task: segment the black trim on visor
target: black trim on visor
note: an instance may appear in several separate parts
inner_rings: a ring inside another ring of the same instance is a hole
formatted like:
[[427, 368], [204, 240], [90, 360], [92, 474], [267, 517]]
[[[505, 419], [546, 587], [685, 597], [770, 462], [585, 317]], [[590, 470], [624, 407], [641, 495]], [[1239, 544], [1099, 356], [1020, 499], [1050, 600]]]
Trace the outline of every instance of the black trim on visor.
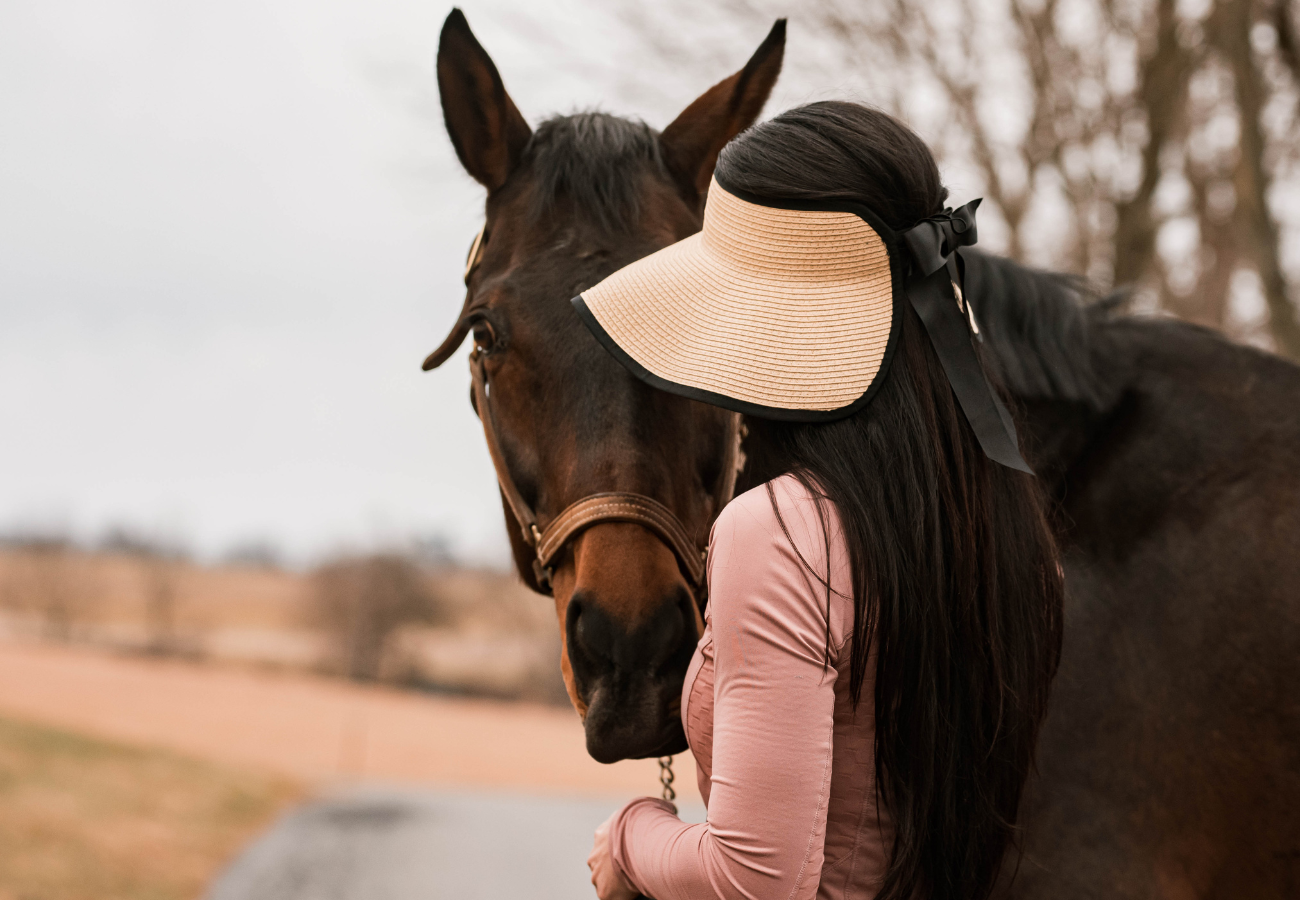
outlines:
[[669, 393], [754, 417], [780, 421], [816, 423], [834, 421], [850, 416], [865, 407], [874, 397], [887, 374], [896, 347], [901, 317], [906, 302], [904, 261], [906, 257], [899, 236], [863, 204], [845, 200], [800, 201], [759, 198], [747, 192], [724, 187], [719, 182], [719, 187], [744, 201], [763, 207], [801, 211], [845, 212], [855, 214], [877, 233], [885, 246], [890, 263], [892, 304], [889, 335], [879, 367], [864, 393], [847, 405], [830, 410], [815, 410], [768, 406], [734, 398], [724, 394], [668, 380], [650, 371], [630, 356], [606, 331], [580, 294], [571, 301], [581, 320], [606, 350], [634, 376], [651, 386]]

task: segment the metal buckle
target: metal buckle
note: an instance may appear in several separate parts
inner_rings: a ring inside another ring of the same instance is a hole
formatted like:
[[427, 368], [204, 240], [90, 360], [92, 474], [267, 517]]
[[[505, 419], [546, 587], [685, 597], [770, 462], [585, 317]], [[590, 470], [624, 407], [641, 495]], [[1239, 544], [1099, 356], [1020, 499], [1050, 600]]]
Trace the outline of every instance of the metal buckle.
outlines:
[[549, 592], [552, 586], [553, 570], [551, 567], [543, 566], [539, 559], [533, 559], [532, 566], [534, 577], [539, 587]]

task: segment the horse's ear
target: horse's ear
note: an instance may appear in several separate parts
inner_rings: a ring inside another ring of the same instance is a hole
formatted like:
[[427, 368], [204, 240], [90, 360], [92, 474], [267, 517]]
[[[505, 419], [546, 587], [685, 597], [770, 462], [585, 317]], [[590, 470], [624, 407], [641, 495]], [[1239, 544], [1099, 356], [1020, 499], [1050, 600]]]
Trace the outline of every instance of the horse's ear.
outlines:
[[438, 367], [455, 353], [468, 335], [471, 328], [469, 321], [462, 315], [450, 333], [441, 345], [426, 358], [422, 365], [422, 371], [429, 371]]
[[490, 192], [500, 187], [517, 164], [531, 135], [530, 128], [507, 93], [497, 68], [473, 34], [462, 11], [455, 7], [445, 21], [441, 32], [436, 68], [445, 124], [456, 152], [465, 169]]
[[756, 120], [769, 96], [781, 69], [786, 35], [786, 19], [779, 19], [743, 69], [715, 85], [689, 105], [662, 133], [661, 140], [667, 162], [685, 190], [699, 198], [705, 197], [719, 153], [725, 144]]

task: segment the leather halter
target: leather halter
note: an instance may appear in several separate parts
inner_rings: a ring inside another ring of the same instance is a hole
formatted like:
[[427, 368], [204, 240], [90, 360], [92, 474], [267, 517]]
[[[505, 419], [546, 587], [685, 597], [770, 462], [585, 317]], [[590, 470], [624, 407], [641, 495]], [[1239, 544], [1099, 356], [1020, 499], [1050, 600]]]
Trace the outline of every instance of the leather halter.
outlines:
[[[476, 346], [470, 356], [473, 402], [483, 425], [487, 446], [495, 468], [501, 492], [520, 527], [523, 541], [534, 550], [533, 572], [540, 589], [549, 594], [552, 590], [553, 562], [570, 541], [587, 528], [605, 522], [627, 522], [641, 525], [655, 535], [673, 552], [699, 603], [703, 605], [706, 583], [705, 550], [692, 539], [676, 515], [664, 505], [650, 497], [632, 492], [605, 492], [593, 494], [572, 503], [543, 527], [539, 527], [535, 511], [524, 501], [511, 476], [498, 440], [489, 398], [486, 367], [482, 351]], [[733, 413], [729, 418], [728, 433], [719, 482], [715, 493], [715, 516], [732, 497], [738, 472], [743, 465], [743, 455], [740, 450], [742, 416]]]

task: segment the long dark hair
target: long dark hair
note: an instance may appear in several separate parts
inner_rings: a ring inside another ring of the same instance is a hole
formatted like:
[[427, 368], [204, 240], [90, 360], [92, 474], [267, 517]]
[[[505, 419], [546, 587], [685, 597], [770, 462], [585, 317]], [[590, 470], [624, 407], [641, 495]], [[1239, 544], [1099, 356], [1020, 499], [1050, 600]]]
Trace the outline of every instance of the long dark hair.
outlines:
[[[1056, 551], [1034, 478], [987, 460], [959, 407], [919, 318], [906, 303], [894, 358], [874, 400], [852, 416], [826, 425], [750, 420], [747, 448], [767, 478], [788, 471], [838, 512], [851, 560], [855, 615], [850, 658], [850, 695], [856, 706], [874, 652], [875, 760], [879, 796], [895, 828], [894, 846], [879, 897], [883, 900], [984, 900], [994, 888], [1004, 855], [1014, 839], [1019, 805], [1060, 654], [1063, 587]], [[933, 156], [919, 137], [885, 113], [846, 102], [822, 102], [791, 110], [742, 134], [723, 149], [715, 172], [725, 185], [771, 199], [847, 199], [865, 204], [900, 232], [942, 209], [946, 195]]]

